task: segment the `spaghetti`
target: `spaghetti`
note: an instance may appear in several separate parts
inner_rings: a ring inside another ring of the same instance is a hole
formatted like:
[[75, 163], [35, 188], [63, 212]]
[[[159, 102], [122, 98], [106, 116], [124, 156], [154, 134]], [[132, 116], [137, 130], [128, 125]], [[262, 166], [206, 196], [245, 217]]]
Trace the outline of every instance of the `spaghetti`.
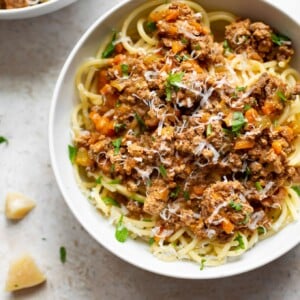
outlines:
[[[253, 23], [249, 20], [239, 20], [231, 13], [219, 11], [207, 13], [198, 3], [190, 1], [170, 2], [156, 0], [144, 4], [132, 12], [123, 23], [120, 32], [114, 32], [113, 37], [102, 45], [95, 56], [82, 64], [77, 72], [76, 81], [80, 102], [72, 113], [72, 126], [76, 153], [75, 162], [76, 178], [83, 191], [97, 209], [116, 224], [116, 238], [123, 243], [128, 235], [148, 241], [152, 253], [163, 260], [192, 260], [202, 265], [213, 266], [225, 263], [229, 257], [239, 257], [259, 241], [275, 233], [297, 218], [299, 205], [297, 180], [299, 172], [300, 155], [299, 122], [300, 105], [298, 80], [300, 74], [288, 65], [293, 52], [290, 39], [274, 32], [269, 26], [259, 22]], [[225, 37], [222, 43], [215, 42], [209, 25], [219, 21], [226, 22]]]

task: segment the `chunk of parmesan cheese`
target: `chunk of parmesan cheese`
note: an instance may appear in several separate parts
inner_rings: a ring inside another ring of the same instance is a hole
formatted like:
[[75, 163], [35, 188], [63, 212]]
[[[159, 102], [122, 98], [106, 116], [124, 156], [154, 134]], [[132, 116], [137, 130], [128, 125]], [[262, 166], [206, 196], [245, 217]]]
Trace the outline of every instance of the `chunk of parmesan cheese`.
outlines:
[[35, 206], [36, 205], [34, 201], [27, 197], [22, 194], [14, 192], [9, 192], [6, 197], [5, 212], [7, 218], [10, 219], [17, 220], [21, 219], [32, 210]]
[[6, 291], [14, 291], [31, 287], [38, 285], [42, 283], [46, 280], [45, 276], [40, 270], [33, 259], [30, 255], [25, 255], [12, 262], [10, 266], [6, 283], [6, 288], [5, 286]]

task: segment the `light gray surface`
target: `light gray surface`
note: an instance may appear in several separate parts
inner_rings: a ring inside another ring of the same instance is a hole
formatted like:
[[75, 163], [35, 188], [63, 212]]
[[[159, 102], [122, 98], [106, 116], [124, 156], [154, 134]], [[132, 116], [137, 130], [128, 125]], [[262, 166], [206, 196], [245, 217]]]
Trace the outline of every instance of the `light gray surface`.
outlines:
[[[235, 277], [218, 280], [202, 281], [189, 281], [166, 278], [137, 269], [120, 260], [109, 253], [88, 236], [71, 214], [65, 204], [58, 189], [50, 166], [47, 137], [48, 113], [53, 89], [60, 70], [70, 50], [81, 35], [100, 14], [120, 0], [80, 0], [78, 3], [51, 15], [24, 21], [0, 21], [0, 134], [9, 138], [9, 146], [0, 145], [0, 299], [76, 299], [183, 299], [188, 297], [192, 299], [300, 299], [298, 284], [300, 277], [300, 247], [295, 248], [282, 258], [255, 271]], [[2, 292], [7, 272], [9, 261], [25, 252], [31, 253], [41, 267], [46, 273], [48, 280], [46, 284], [36, 289], [12, 295]], [[7, 222], [2, 212], [5, 195], [9, 191], [19, 191], [37, 200], [37, 207], [28, 217], [17, 223]], [[277, 0], [272, 2], [285, 7], [287, 11], [300, 19], [300, 15], [293, 0]], [[66, 246], [68, 263], [62, 265], [59, 258], [59, 246]]]

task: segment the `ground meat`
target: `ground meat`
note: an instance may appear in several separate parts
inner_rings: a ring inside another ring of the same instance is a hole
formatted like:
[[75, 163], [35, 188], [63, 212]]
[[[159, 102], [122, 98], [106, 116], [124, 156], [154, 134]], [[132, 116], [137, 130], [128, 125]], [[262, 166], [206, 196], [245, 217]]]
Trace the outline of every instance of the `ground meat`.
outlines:
[[165, 207], [168, 200], [169, 191], [168, 187], [166, 187], [163, 180], [155, 180], [152, 185], [147, 190], [147, 196], [143, 207], [143, 211], [151, 215], [155, 216], [159, 215], [163, 208]]
[[225, 37], [229, 44], [230, 48], [234, 50], [237, 53], [241, 53], [246, 52], [249, 58], [261, 61], [269, 61], [275, 59], [279, 61], [288, 60], [290, 59], [294, 52], [289, 43], [280, 46], [275, 43], [272, 39], [274, 33], [272, 29], [267, 25], [261, 22], [257, 22], [251, 23], [250, 19], [245, 19], [231, 24], [226, 27], [225, 33]]

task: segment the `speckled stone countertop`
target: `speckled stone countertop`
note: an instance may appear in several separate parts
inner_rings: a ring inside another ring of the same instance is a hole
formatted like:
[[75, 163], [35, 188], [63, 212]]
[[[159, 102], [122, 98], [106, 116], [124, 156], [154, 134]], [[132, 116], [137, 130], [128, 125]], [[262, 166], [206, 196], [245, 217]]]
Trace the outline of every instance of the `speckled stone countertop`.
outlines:
[[[235, 277], [216, 280], [193, 281], [179, 280], [158, 276], [136, 268], [120, 260], [95, 242], [82, 228], [75, 219], [65, 204], [56, 184], [50, 165], [47, 130], [49, 109], [54, 85], [64, 61], [77, 40], [93, 21], [102, 13], [121, 0], [80, 0], [79, 2], [51, 15], [20, 21], [0, 21], [0, 134], [9, 138], [9, 146], [0, 145], [0, 299], [39, 299], [43, 300], [70, 299], [74, 300], [89, 299], [128, 299], [132, 300], [145, 299], [203, 299], [300, 299], [300, 246], [297, 247], [281, 258], [257, 270]], [[37, 288], [13, 294], [3, 292], [9, 261], [26, 252], [31, 253], [47, 276], [47, 283]], [[3, 213], [4, 199], [7, 191], [20, 191], [36, 200], [38, 206], [23, 220], [16, 223], [6, 221]], [[272, 2], [286, 10], [292, 16], [300, 20], [300, 4], [294, 0], [273, 0]], [[62, 264], [59, 257], [59, 246], [65, 246], [67, 250], [67, 262]]]

